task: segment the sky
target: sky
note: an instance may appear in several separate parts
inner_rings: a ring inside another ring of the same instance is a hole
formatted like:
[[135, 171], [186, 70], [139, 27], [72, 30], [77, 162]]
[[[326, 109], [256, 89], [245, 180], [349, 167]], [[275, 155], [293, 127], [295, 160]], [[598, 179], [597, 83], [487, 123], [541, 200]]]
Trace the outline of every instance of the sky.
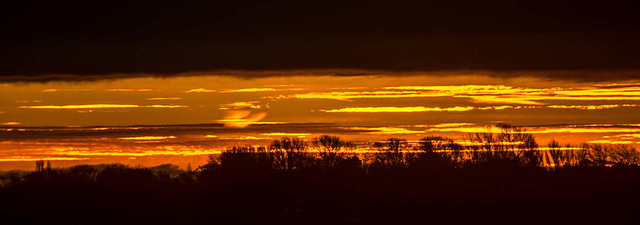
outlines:
[[460, 139], [468, 132], [495, 131], [497, 122], [520, 126], [533, 133], [542, 145], [553, 138], [563, 144], [598, 143], [640, 145], [640, 43], [640, 19], [633, 1], [611, 1], [597, 3], [562, 1], [515, 2], [511, 1], [453, 1], [436, 3], [419, 1], [223, 1], [106, 3], [82, 2], [23, 1], [8, 3], [1, 8], [0, 65], [0, 170], [32, 169], [34, 160], [52, 160], [54, 166], [119, 162], [134, 165], [154, 165], [165, 163], [200, 165], [208, 156], [235, 144], [265, 145], [274, 139], [289, 136], [310, 139], [321, 134], [330, 134], [363, 143], [397, 137], [413, 141], [429, 135], [440, 135]]
[[473, 74], [444, 76], [429, 74], [404, 76], [382, 74], [373, 76], [278, 76], [262, 78], [240, 78], [232, 76], [195, 76], [164, 78], [138, 78], [84, 82], [2, 83], [0, 108], [0, 167], [7, 169], [31, 169], [34, 160], [44, 159], [55, 161], [54, 165], [67, 166], [84, 163], [124, 163], [132, 165], [155, 165], [165, 163], [201, 165], [209, 156], [234, 145], [267, 145], [276, 138], [296, 137], [308, 140], [323, 134], [336, 135], [363, 145], [395, 137], [415, 141], [430, 135], [451, 137], [463, 143], [466, 132], [498, 132], [497, 123], [506, 123], [519, 126], [534, 134], [542, 147], [553, 138], [563, 145], [587, 143], [640, 145], [640, 79], [620, 83], [606, 82], [569, 82], [529, 77], [501, 78]]

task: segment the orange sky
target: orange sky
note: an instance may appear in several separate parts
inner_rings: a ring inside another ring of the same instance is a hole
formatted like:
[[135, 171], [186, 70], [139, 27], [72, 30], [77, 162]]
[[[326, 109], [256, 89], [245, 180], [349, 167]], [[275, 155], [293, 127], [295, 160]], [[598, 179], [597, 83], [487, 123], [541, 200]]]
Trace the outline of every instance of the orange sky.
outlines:
[[382, 74], [374, 76], [314, 76], [272, 77], [247, 79], [224, 76], [199, 76], [168, 78], [140, 78], [86, 82], [0, 83], [0, 170], [19, 169], [32, 169], [34, 160], [49, 159], [55, 167], [86, 163], [107, 163], [118, 162], [135, 165], [154, 165], [162, 163], [173, 163], [185, 166], [188, 162], [197, 165], [203, 163], [207, 155], [218, 152], [229, 145], [248, 144], [262, 145], [285, 135], [310, 139], [321, 134], [334, 134], [349, 140], [365, 142], [397, 137], [415, 140], [428, 135], [442, 135], [460, 139], [465, 132], [493, 131], [492, 125], [502, 122], [523, 126], [530, 132], [534, 133], [541, 145], [553, 138], [564, 144], [595, 143], [640, 144], [640, 80], [630, 80], [611, 82], [586, 82], [562, 81], [522, 77], [510, 78], [495, 78], [479, 75], [431, 76], [427, 75], [395, 76]]

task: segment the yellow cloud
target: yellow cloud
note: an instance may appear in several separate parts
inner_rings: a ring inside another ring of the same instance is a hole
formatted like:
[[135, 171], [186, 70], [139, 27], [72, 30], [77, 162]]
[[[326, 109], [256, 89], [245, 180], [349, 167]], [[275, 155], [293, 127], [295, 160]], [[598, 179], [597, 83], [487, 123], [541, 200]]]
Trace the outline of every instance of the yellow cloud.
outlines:
[[440, 123], [442, 124], [437, 124], [432, 127], [436, 127], [440, 128], [444, 127], [455, 127], [468, 126], [472, 126], [476, 124], [472, 123]]
[[31, 109], [94, 109], [115, 108], [185, 108], [189, 106], [181, 105], [149, 105], [145, 106], [130, 104], [88, 104], [84, 105], [54, 105], [32, 106], [21, 106], [18, 108]]
[[218, 108], [224, 110], [231, 109], [259, 109], [262, 107], [258, 104], [259, 102], [257, 101], [250, 101], [246, 102], [234, 102], [220, 105], [220, 108]]
[[189, 106], [179, 105], [151, 105], [149, 106], [142, 106], [140, 107], [156, 108], [185, 108]]
[[66, 91], [64, 92], [69, 91], [94, 91], [94, 89], [45, 89], [40, 92], [61, 92]]
[[479, 107], [475, 109], [482, 110], [497, 110], [510, 109], [515, 107], [512, 106], [489, 106], [485, 107]]
[[469, 111], [475, 108], [470, 106], [464, 107], [459, 106], [446, 108], [434, 107], [424, 107], [420, 106], [418, 107], [354, 107], [337, 109], [325, 110], [325, 112], [334, 113], [376, 113], [399, 112], [456, 112]]
[[218, 92], [215, 90], [210, 90], [202, 88], [198, 88], [194, 89], [191, 89], [187, 91], [184, 92], [186, 93], [205, 93]]
[[223, 123], [227, 127], [240, 128], [244, 128], [252, 124], [257, 124], [261, 120], [266, 117], [267, 113], [265, 112], [260, 112], [252, 114], [250, 110], [229, 110], [224, 118], [217, 121]]
[[511, 104], [534, 105], [542, 105], [542, 103], [531, 100], [530, 97], [522, 96], [496, 96], [484, 95], [480, 96], [464, 95], [457, 95], [451, 97], [470, 98], [471, 102], [478, 103], [492, 103]]
[[634, 142], [632, 141], [620, 141], [602, 140], [593, 140], [591, 141], [587, 141], [588, 143], [599, 144], [634, 144]]
[[139, 105], [127, 104], [89, 104], [85, 105], [57, 105], [59, 106], [54, 105], [34, 106], [21, 106], [18, 108], [39, 109], [88, 109], [109, 108], [136, 108], [140, 107]]
[[147, 98], [147, 100], [155, 101], [168, 100], [180, 100], [184, 98], [176, 97], [157, 97], [155, 98]]
[[574, 109], [589, 110], [608, 109], [613, 108], [617, 108], [621, 106], [616, 104], [614, 105], [553, 105], [547, 106], [548, 108], [563, 109]]
[[275, 91], [278, 89], [270, 88], [246, 88], [242, 89], [229, 89], [221, 91], [219, 92], [224, 93], [230, 93], [247, 92], [264, 92], [271, 91]]
[[351, 130], [370, 131], [366, 133], [373, 134], [421, 134], [425, 131], [421, 131], [409, 130], [405, 128], [393, 127], [348, 127], [345, 129]]
[[43, 160], [52, 161], [70, 161], [85, 160], [89, 158], [86, 158], [66, 157], [39, 157], [19, 156], [14, 156], [12, 157], [0, 157], [0, 162], [27, 162]]
[[144, 141], [161, 140], [170, 139], [174, 139], [177, 137], [173, 136], [140, 136], [136, 137], [129, 137], [119, 138], [117, 139], [128, 140], [133, 140]]
[[271, 138], [258, 137], [250, 136], [232, 137], [216, 137], [218, 136], [212, 135], [206, 135], [209, 136], [215, 136], [214, 138], [217, 138], [223, 140], [268, 140]]
[[282, 98], [314, 99], [324, 99], [345, 100], [356, 99], [379, 98], [397, 98], [420, 97], [436, 97], [449, 96], [442, 94], [422, 93], [417, 91], [364, 91], [358, 92], [350, 91], [348, 92], [314, 92], [301, 94], [297, 94], [288, 96], [282, 96]]
[[287, 133], [279, 132], [276, 132], [272, 133], [264, 133], [260, 135], [271, 136], [303, 136], [307, 136], [311, 134], [309, 133]]
[[288, 96], [278, 96], [278, 98], [319, 99], [349, 100], [368, 98], [417, 98], [440, 97], [468, 98], [475, 103], [488, 103], [493, 104], [497, 103], [508, 104], [535, 105], [544, 105], [538, 101], [553, 100], [568, 100], [587, 101], [598, 100], [621, 101], [636, 101], [640, 100], [640, 87], [597, 87], [559, 88], [536, 88], [514, 87], [502, 85], [453, 85], [449, 86], [405, 86], [383, 87], [384, 91], [355, 91], [333, 92], [314, 92], [290, 95]]
[[623, 139], [631, 139], [640, 138], [640, 134], [619, 134], [621, 135], [616, 135], [613, 137], [617, 137]]
[[[594, 126], [590, 127], [589, 126], [585, 127], [564, 127], [556, 128], [552, 127], [530, 128], [522, 132], [529, 133], [537, 134], [560, 133], [640, 133], [640, 128], [616, 128], [612, 127], [606, 128]], [[501, 128], [493, 126], [485, 127], [475, 126], [477, 127], [455, 127], [433, 128], [426, 130], [432, 132], [450, 132], [473, 133], [480, 133], [484, 132], [497, 133], [502, 132]]]
[[275, 88], [244, 88], [242, 89], [228, 89], [220, 91], [220, 93], [241, 93], [260, 92], [265, 92], [284, 91], [292, 91], [305, 90], [301, 88], [283, 88], [279, 89]]
[[149, 92], [154, 90], [152, 89], [107, 89], [103, 91], [112, 92]]

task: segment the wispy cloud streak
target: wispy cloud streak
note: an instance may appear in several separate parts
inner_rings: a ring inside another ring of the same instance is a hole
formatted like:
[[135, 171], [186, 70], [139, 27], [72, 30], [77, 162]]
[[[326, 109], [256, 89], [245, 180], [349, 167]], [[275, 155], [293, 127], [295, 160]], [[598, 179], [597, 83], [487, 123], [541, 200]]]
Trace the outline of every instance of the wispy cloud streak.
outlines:
[[506, 104], [537, 105], [545, 105], [543, 101], [560, 100], [589, 101], [640, 101], [640, 87], [632, 85], [604, 86], [595, 86], [572, 88], [562, 88], [558, 87], [550, 88], [537, 88], [515, 87], [500, 85], [451, 85], [449, 86], [401, 86], [385, 87], [381, 90], [330, 92], [313, 92], [289, 95], [287, 96], [278, 96], [275, 98], [322, 99], [329, 99], [350, 101], [356, 99], [412, 98], [426, 98], [441, 97], [468, 98], [471, 102], [493, 104], [499, 103]]
[[30, 106], [21, 106], [18, 108], [27, 109], [100, 109], [121, 108], [185, 108], [189, 106], [181, 105], [146, 105], [124, 104], [87, 104], [85, 105], [52, 105]]
[[460, 112], [473, 110], [475, 108], [470, 106], [464, 107], [459, 106], [446, 108], [434, 107], [426, 107], [418, 106], [416, 107], [354, 107], [337, 109], [325, 110], [323, 111], [330, 113], [376, 113], [399, 112]]

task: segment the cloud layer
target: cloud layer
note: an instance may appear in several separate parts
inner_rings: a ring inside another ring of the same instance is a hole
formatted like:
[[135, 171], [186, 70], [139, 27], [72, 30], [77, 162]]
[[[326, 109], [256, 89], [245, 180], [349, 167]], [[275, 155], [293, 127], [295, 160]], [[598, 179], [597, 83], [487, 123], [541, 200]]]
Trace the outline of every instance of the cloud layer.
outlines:
[[387, 1], [348, 2], [342, 1], [326, 1], [311, 3], [299, 1], [221, 1], [192, 1], [185, 3], [142, 2], [96, 6], [94, 2], [16, 2], [3, 5], [0, 20], [3, 32], [0, 42], [0, 82], [34, 81], [38, 82], [64, 80], [77, 81], [153, 76], [157, 77], [218, 74], [247, 77], [284, 76], [321, 70], [325, 73], [353, 75], [382, 71], [390, 75], [400, 75], [414, 71], [488, 71], [509, 76], [528, 75], [565, 79], [601, 80], [638, 78], [640, 51], [640, 21], [632, 1], [582, 2], [578, 4], [561, 1], [462, 1], [450, 2], [400, 1], [391, 4]]

